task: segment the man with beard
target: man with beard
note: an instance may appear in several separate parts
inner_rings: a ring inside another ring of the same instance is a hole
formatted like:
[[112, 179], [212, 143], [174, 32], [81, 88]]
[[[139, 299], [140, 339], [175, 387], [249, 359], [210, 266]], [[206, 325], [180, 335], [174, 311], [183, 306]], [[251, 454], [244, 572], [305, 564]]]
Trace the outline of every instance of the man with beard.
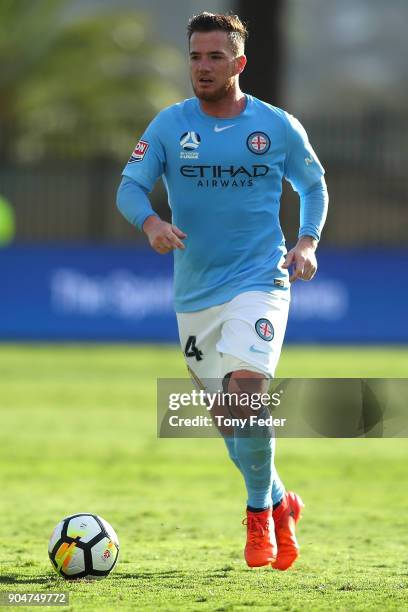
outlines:
[[[311, 281], [317, 269], [315, 252], [326, 216], [328, 199], [323, 170], [300, 123], [288, 113], [241, 91], [238, 79], [247, 62], [244, 52], [247, 31], [238, 16], [203, 13], [189, 20], [188, 29], [191, 81], [196, 96], [165, 109], [151, 122], [129, 159], [118, 194], [118, 207], [130, 222], [144, 231], [153, 249], [162, 255], [174, 250], [175, 302], [181, 345], [189, 370], [195, 381], [209, 389], [211, 385], [236, 394], [237, 401], [230, 413], [249, 415], [240, 397], [266, 392], [280, 356], [286, 326], [290, 295], [290, 283], [298, 279]], [[287, 570], [299, 556], [295, 529], [303, 504], [299, 496], [285, 490], [274, 466], [275, 439], [272, 432], [259, 424], [259, 428], [224, 437], [231, 458], [243, 476], [247, 491], [247, 539], [244, 556], [250, 567], [269, 565], [280, 570]], [[287, 253], [278, 217], [283, 177], [289, 181], [300, 196], [300, 226], [298, 243]], [[147, 195], [161, 175], [167, 188], [173, 223], [164, 222], [153, 210]], [[267, 415], [263, 409], [257, 413], [259, 418]]]

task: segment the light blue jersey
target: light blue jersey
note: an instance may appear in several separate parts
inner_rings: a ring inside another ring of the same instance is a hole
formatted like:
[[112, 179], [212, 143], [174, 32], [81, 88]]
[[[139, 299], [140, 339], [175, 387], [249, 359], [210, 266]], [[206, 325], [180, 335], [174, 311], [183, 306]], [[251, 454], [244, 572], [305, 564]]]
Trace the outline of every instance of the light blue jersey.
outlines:
[[[323, 169], [312, 148], [301, 124], [289, 114], [247, 94], [247, 105], [240, 115], [225, 120], [204, 113], [196, 97], [162, 110], [151, 123], [141, 138], [122, 174], [150, 192], [158, 177], [162, 177], [167, 190], [173, 223], [187, 234], [184, 250], [174, 250], [175, 276], [175, 308], [177, 312], [195, 311], [226, 302], [242, 292], [254, 290], [278, 291], [289, 296], [288, 272], [281, 267], [286, 253], [285, 243], [279, 220], [279, 212], [283, 178], [287, 179], [301, 196], [301, 221], [299, 235], [310, 235], [319, 239], [326, 212], [325, 205]], [[149, 204], [138, 202], [133, 198], [131, 213], [123, 211], [126, 217], [139, 226], [152, 211]]]

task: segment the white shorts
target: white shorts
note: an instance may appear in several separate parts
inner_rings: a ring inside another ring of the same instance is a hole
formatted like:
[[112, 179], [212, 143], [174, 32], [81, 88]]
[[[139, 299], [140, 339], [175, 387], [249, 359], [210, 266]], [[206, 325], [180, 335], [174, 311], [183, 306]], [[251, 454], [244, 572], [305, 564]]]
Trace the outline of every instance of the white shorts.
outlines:
[[204, 379], [222, 379], [230, 372], [243, 369], [262, 373], [268, 377], [273, 377], [280, 355], [286, 328], [289, 306], [287, 294], [283, 297], [275, 292], [249, 291], [238, 295], [229, 302], [199, 311], [184, 313], [177, 313], [177, 317], [181, 346], [189, 369], [200, 381]]

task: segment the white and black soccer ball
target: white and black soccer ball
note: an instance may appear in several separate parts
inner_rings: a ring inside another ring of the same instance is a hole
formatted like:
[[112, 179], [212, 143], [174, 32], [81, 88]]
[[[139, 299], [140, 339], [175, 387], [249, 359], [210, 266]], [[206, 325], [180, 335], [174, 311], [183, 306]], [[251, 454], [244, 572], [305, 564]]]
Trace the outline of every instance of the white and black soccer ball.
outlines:
[[58, 523], [51, 536], [48, 547], [49, 557], [54, 568], [61, 576], [68, 580], [84, 578], [89, 579], [99, 579], [107, 576], [113, 569], [117, 561], [119, 553], [119, 540], [113, 528], [107, 521], [96, 515], [85, 513], [81, 513], [67, 517]]

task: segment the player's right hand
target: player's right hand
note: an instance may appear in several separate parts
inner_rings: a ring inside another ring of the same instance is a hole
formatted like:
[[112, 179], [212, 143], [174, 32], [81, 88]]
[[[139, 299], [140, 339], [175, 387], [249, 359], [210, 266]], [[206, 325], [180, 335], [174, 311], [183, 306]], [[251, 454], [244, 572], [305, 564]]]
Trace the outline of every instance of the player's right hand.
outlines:
[[146, 219], [143, 225], [143, 230], [146, 234], [152, 248], [159, 254], [165, 254], [177, 248], [184, 250], [185, 246], [181, 240], [188, 236], [176, 226], [160, 219], [159, 217], [152, 215]]

